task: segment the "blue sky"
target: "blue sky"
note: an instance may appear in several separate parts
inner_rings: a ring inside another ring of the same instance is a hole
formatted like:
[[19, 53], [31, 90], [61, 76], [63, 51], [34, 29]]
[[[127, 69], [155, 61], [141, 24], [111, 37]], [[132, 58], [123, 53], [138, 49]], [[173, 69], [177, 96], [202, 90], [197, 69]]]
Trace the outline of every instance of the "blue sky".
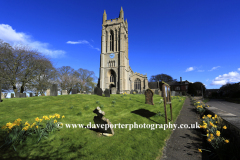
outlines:
[[94, 0], [84, 1], [70, 0], [66, 1], [60, 0], [36, 0], [32, 1], [28, 0], [2, 0], [0, 3], [1, 8], [0, 13], [0, 39], [13, 45], [14, 44], [22, 43], [36, 49], [51, 59], [56, 68], [63, 66], [70, 66], [76, 70], [80, 68], [87, 69], [94, 72], [97, 77], [99, 76], [101, 45], [102, 18], [104, 10], [106, 10], [108, 20], [118, 18], [121, 7], [123, 7], [124, 17], [128, 22], [129, 44], [129, 63], [134, 72], [145, 74], [147, 73], [148, 79], [153, 75], [165, 73], [178, 80], [182, 79], [192, 82], [200, 81], [205, 84], [207, 89], [217, 89], [228, 82], [233, 82], [235, 83], [240, 81], [240, 55], [240, 1], [206, 0], [174, 0], [122, 1], [102, 1]]

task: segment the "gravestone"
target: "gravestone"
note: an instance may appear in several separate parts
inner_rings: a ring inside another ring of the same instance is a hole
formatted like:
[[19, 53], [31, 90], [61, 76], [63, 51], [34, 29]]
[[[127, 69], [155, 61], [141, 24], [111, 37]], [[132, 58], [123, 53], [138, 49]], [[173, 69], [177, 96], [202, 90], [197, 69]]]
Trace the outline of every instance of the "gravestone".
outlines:
[[41, 96], [45, 96], [44, 92], [43, 94], [42, 92]]
[[103, 91], [102, 90], [101, 88], [97, 87], [95, 87], [94, 92], [94, 94], [101, 96], [102, 96]]
[[109, 89], [105, 89], [104, 93], [105, 95], [105, 97], [110, 97], [110, 93]]
[[47, 89], [46, 94], [46, 96], [50, 96], [50, 89]]
[[58, 95], [57, 84], [53, 84], [50, 90], [50, 96], [57, 96]]
[[29, 93], [29, 97], [33, 97], [33, 93]]
[[20, 98], [20, 93], [18, 92], [15, 93], [15, 98]]
[[77, 94], [77, 89], [72, 89], [72, 94]]
[[3, 93], [1, 91], [1, 99], [5, 99], [5, 97]]
[[83, 94], [86, 94], [86, 91], [83, 91]]
[[[113, 126], [111, 122], [110, 123], [109, 119], [107, 119], [104, 117], [102, 117], [106, 114], [105, 113], [104, 111], [101, 111], [100, 107], [98, 107], [92, 112], [97, 114], [98, 115], [94, 117], [94, 120], [93, 118], [96, 127], [94, 128], [96, 128], [103, 134], [101, 135], [108, 136], [112, 136], [114, 135]], [[100, 126], [103, 125], [103, 128]], [[108, 125], [107, 127], [106, 125], [107, 125]], [[105, 129], [105, 125], [106, 127]]]
[[116, 94], [116, 87], [112, 87], [111, 90], [111, 94]]
[[134, 90], [135, 94], [138, 94], [138, 90]]
[[132, 90], [131, 89], [130, 94], [133, 94], [134, 90]]
[[171, 91], [171, 96], [175, 96], [175, 91]]
[[159, 95], [159, 90], [157, 88], [155, 91], [156, 96], [157, 95]]
[[14, 98], [14, 93], [11, 93], [11, 98]]
[[152, 90], [151, 89], [147, 89], [145, 92], [145, 104], [147, 104], [154, 105], [153, 100], [153, 94], [154, 94]]
[[91, 93], [88, 93], [88, 95], [91, 95]]
[[68, 95], [67, 90], [62, 90], [62, 95]]
[[20, 98], [26, 98], [26, 93], [20, 93]]

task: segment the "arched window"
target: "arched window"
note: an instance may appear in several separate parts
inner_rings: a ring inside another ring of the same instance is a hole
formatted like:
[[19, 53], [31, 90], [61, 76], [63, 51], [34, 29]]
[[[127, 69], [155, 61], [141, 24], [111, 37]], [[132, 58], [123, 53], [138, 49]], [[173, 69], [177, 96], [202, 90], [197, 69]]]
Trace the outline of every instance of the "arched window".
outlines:
[[141, 90], [141, 80], [137, 78], [134, 82], [134, 89], [137, 90]]
[[108, 41], [107, 43], [108, 39], [108, 32], [106, 30], [106, 54], [107, 52], [107, 45]]
[[111, 29], [110, 36], [110, 51], [114, 51], [114, 33]]

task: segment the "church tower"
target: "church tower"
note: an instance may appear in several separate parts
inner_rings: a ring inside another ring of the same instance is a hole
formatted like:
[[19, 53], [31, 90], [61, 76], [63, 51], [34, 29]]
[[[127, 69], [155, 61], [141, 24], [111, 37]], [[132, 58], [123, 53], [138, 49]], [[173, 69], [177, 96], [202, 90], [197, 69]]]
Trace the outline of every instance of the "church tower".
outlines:
[[127, 20], [124, 20], [124, 12], [122, 6], [118, 18], [114, 19], [107, 20], [107, 15], [105, 9], [103, 14], [102, 29], [101, 43], [100, 66], [99, 77], [98, 81], [98, 85], [102, 90], [109, 89], [111, 94], [116, 94], [117, 92], [121, 94], [125, 92], [129, 94], [131, 89], [132, 90], [142, 91], [148, 88], [148, 84], [147, 75], [143, 75], [136, 72], [134, 73], [129, 65], [128, 50], [128, 24]]

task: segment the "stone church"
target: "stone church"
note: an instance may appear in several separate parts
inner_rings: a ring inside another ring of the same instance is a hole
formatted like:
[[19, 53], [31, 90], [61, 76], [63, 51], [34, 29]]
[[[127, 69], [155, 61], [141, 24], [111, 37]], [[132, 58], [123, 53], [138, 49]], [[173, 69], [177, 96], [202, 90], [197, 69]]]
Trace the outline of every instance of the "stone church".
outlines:
[[102, 30], [101, 43], [100, 66], [99, 77], [98, 81], [98, 85], [103, 91], [106, 89], [110, 89], [110, 93], [113, 94], [119, 93], [121, 94], [125, 92], [129, 94], [131, 90], [135, 90], [140, 91], [146, 90], [148, 87], [148, 81], [147, 76], [133, 71], [129, 65], [128, 48], [128, 23], [126, 19], [124, 22], [124, 12], [121, 6], [119, 17], [115, 19], [107, 20], [107, 15], [105, 9], [103, 15]]

